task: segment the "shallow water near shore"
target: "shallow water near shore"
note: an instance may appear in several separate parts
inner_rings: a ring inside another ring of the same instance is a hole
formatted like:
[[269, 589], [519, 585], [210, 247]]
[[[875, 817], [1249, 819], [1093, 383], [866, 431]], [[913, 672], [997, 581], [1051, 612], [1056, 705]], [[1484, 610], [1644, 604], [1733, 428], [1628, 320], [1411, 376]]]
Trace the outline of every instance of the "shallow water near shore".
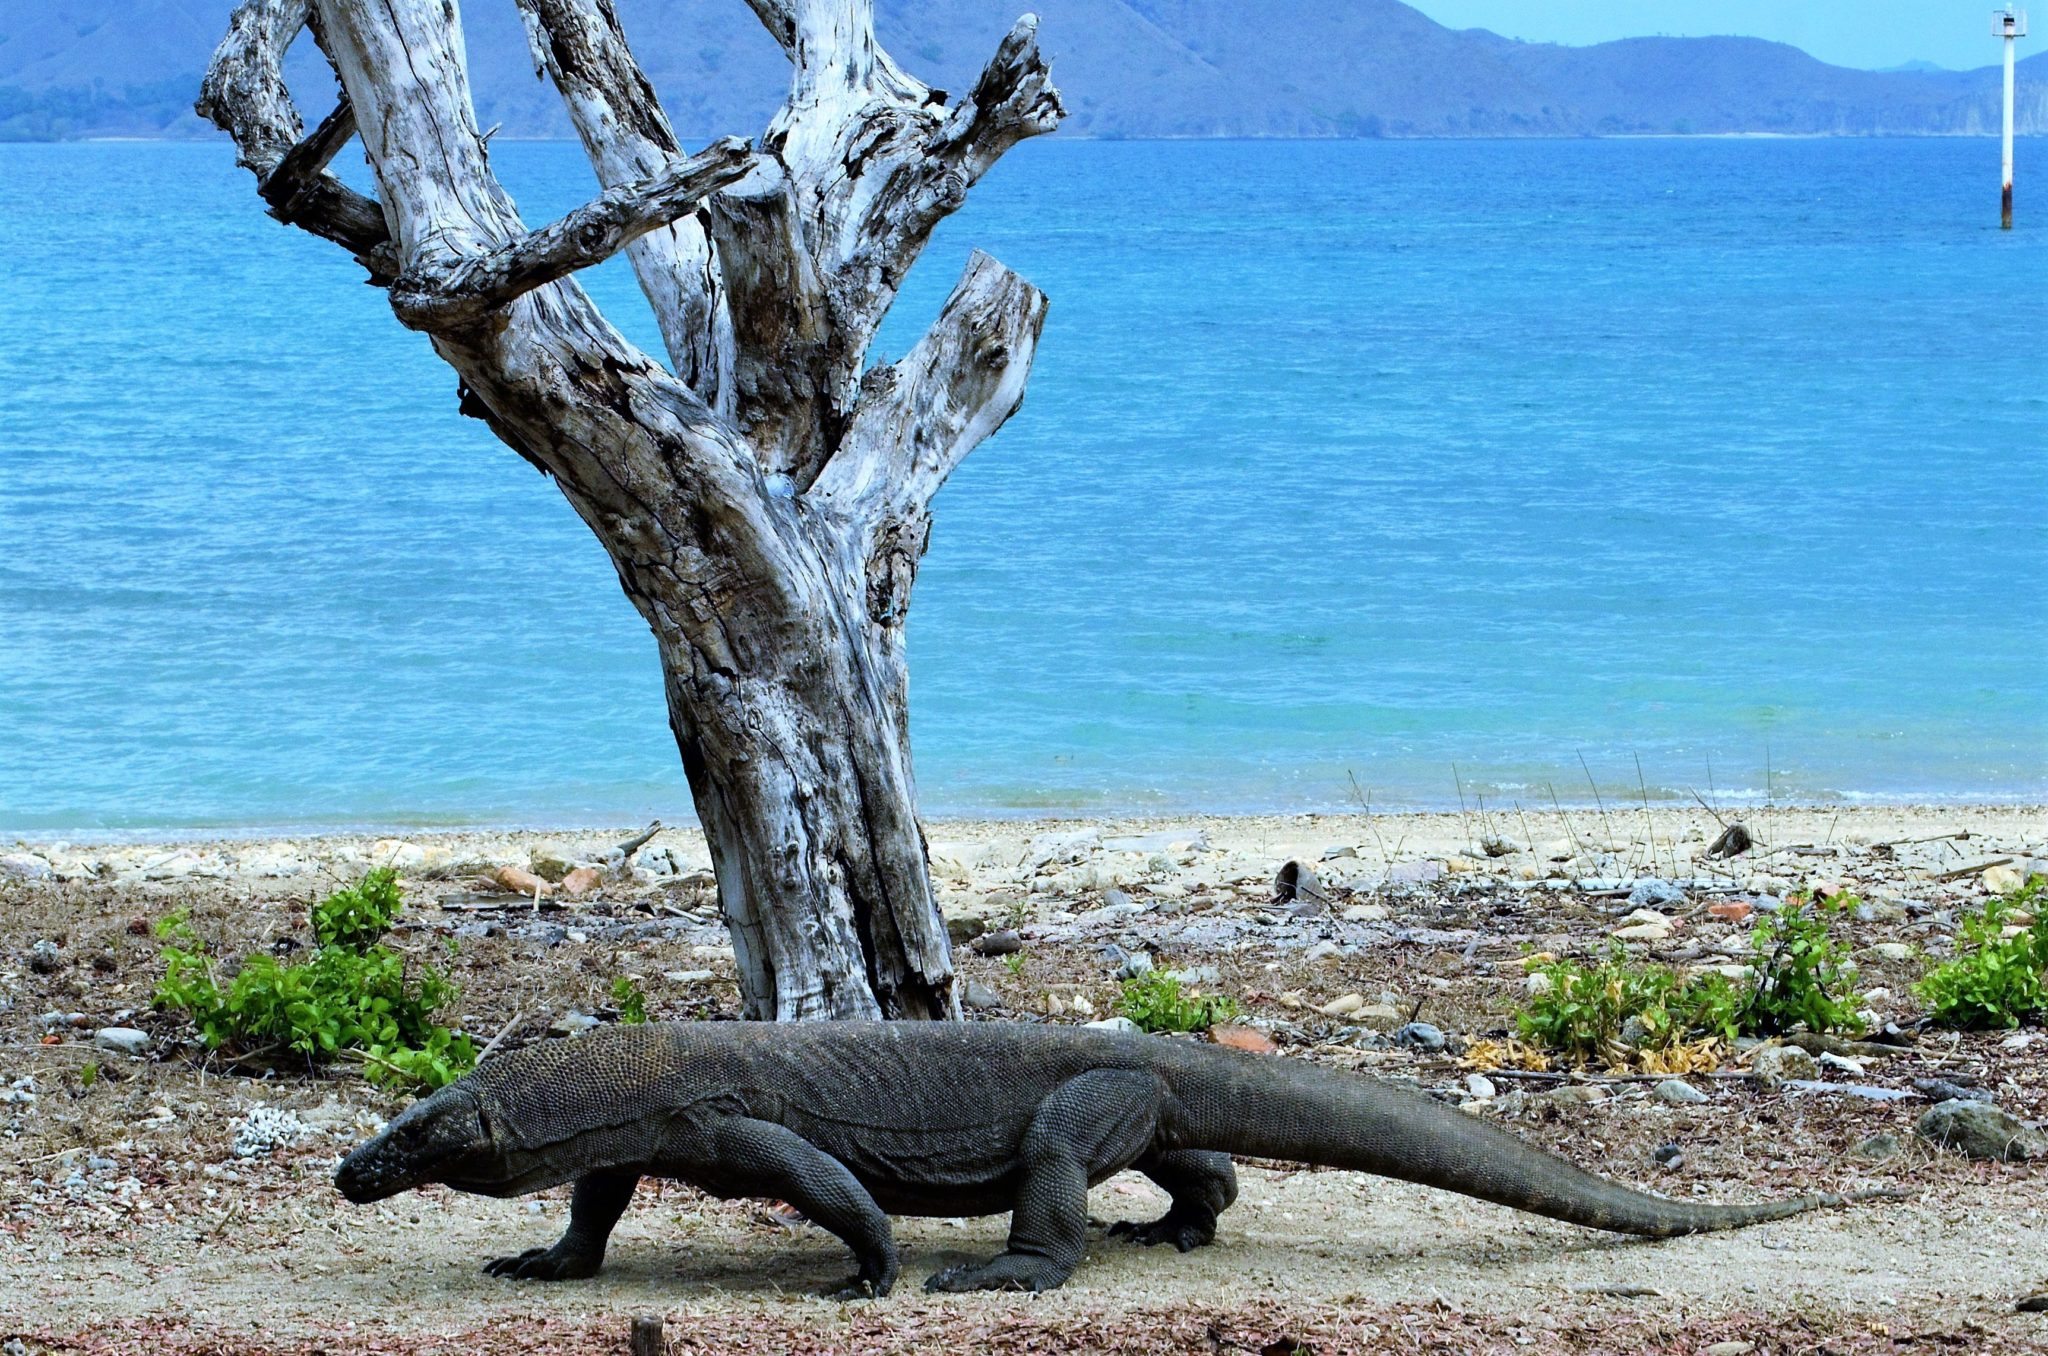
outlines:
[[[880, 357], [905, 350], [978, 245], [1034, 279], [1054, 302], [1026, 408], [944, 491], [910, 623], [918, 767], [927, 810], [989, 814], [1421, 805], [1649, 796], [2039, 800], [2048, 789], [2048, 229], [1995, 230], [1993, 143], [1960, 140], [1403, 143], [1042, 143], [1023, 146], [940, 234], [885, 332]], [[456, 411], [454, 379], [335, 249], [269, 222], [225, 146], [0, 146], [0, 715], [0, 831], [151, 832], [210, 827], [608, 823], [688, 814], [650, 642], [595, 543], [549, 484]], [[590, 174], [572, 145], [494, 144], [492, 158], [534, 222], [586, 197]], [[615, 322], [652, 346], [652, 324], [620, 266], [585, 279]]]

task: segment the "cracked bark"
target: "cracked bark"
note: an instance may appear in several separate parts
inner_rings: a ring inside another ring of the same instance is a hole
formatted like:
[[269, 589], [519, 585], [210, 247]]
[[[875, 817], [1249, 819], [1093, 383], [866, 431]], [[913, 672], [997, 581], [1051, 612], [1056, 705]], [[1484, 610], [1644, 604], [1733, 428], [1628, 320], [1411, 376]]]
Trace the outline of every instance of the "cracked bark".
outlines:
[[[686, 157], [607, 0], [519, 0], [539, 70], [559, 88], [605, 193], [553, 225], [530, 231], [490, 169], [472, 109], [455, 6], [447, 0], [244, 0], [210, 68], [198, 109], [232, 135], [272, 215], [347, 247], [460, 378], [462, 408], [553, 479], [612, 556], [623, 589], [655, 633], [672, 727], [711, 847], [750, 1017], [955, 1016], [950, 953], [930, 882], [910, 760], [902, 623], [930, 527], [929, 502], [952, 468], [1018, 408], [1044, 316], [1044, 297], [1001, 264], [977, 253], [929, 334], [899, 363], [864, 371], [869, 342], [932, 229], [1011, 144], [1054, 127], [1062, 112], [1028, 17], [1013, 28], [972, 93], [954, 105], [899, 69], [873, 39], [872, 0], [747, 0], [792, 58], [791, 95], [755, 149], [730, 140]], [[573, 273], [623, 249], [662, 327], [667, 364], [634, 348], [595, 309]], [[343, 105], [309, 137], [279, 74], [285, 48], [309, 25], [343, 86]], [[325, 167], [354, 134], [377, 180], [375, 202], [342, 186]]]

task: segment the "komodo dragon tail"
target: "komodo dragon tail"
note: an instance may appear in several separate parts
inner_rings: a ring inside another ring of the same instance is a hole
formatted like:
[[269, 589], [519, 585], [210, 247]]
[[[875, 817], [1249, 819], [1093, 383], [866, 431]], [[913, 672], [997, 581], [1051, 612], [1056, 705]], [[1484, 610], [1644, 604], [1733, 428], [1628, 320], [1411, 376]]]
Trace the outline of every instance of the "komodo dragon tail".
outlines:
[[1201, 1047], [1183, 1047], [1194, 1059], [1167, 1074], [1185, 1119], [1179, 1140], [1186, 1146], [1368, 1172], [1451, 1191], [1584, 1226], [1658, 1237], [1736, 1228], [1861, 1199], [1897, 1196], [1890, 1191], [1850, 1196], [1823, 1194], [1745, 1205], [1702, 1204], [1661, 1199], [1595, 1176], [1494, 1126], [1405, 1087], [1269, 1056], [1248, 1056]]

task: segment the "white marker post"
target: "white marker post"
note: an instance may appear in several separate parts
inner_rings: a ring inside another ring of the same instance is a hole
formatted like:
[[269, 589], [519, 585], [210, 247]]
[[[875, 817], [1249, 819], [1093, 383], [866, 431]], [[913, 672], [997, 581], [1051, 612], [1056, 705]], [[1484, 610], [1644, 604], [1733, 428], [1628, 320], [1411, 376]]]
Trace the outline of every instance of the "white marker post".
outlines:
[[2002, 133], [2002, 191], [2001, 228], [2012, 230], [2013, 154], [2015, 107], [2015, 47], [2017, 39], [2027, 35], [2026, 13], [2009, 5], [1992, 13], [1993, 34], [2003, 39], [2004, 67]]

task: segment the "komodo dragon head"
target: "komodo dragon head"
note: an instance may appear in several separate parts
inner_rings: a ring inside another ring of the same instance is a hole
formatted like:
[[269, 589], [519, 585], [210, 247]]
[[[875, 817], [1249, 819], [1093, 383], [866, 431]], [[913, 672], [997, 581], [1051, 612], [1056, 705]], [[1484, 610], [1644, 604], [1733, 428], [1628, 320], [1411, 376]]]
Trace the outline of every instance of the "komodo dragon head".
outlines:
[[346, 1198], [357, 1203], [375, 1202], [435, 1181], [480, 1194], [508, 1194], [514, 1175], [478, 1098], [468, 1089], [450, 1085], [416, 1102], [388, 1123], [382, 1132], [350, 1153], [335, 1172], [335, 1184]]

